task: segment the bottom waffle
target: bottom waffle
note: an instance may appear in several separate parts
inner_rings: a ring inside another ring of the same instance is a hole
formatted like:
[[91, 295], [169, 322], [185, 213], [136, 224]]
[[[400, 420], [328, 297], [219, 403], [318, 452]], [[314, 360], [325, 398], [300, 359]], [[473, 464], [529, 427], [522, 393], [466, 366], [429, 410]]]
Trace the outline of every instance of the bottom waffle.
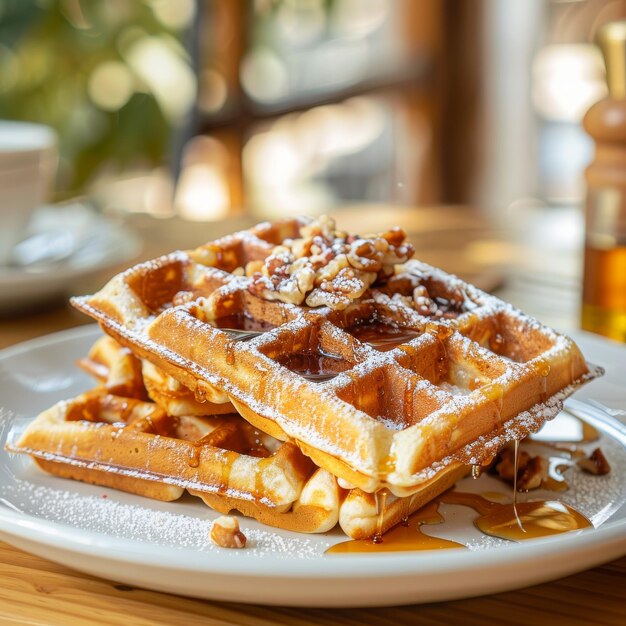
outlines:
[[449, 487], [466, 472], [463, 466], [444, 472], [422, 490], [408, 498], [395, 498], [389, 495], [386, 503], [377, 503], [373, 495], [357, 489], [343, 489], [332, 474], [315, 466], [294, 444], [278, 441], [256, 430], [236, 414], [199, 417], [169, 415], [154, 403], [109, 394], [103, 387], [55, 405], [38, 416], [17, 439], [7, 444], [8, 451], [30, 454], [42, 469], [55, 475], [113, 488], [160, 500], [171, 501], [180, 498], [186, 489], [221, 514], [235, 510], [270, 526], [305, 533], [327, 532], [339, 523], [344, 532], [352, 538], [364, 538], [389, 528]]

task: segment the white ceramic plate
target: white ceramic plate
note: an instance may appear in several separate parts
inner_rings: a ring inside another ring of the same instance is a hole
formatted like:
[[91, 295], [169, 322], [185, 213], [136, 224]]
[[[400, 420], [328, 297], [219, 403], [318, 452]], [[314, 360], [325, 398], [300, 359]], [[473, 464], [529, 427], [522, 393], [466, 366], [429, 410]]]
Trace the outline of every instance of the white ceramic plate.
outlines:
[[65, 257], [56, 261], [36, 263], [22, 267], [0, 265], [0, 312], [13, 311], [58, 297], [73, 294], [79, 280], [87, 280], [97, 273], [121, 264], [137, 255], [141, 247], [138, 238], [114, 220], [98, 214], [85, 204], [73, 203], [68, 205], [43, 206], [36, 210], [29, 225], [27, 236], [40, 235], [48, 240], [56, 235], [66, 235], [74, 244], [74, 249]]
[[[475, 515], [469, 508], [442, 504], [445, 524], [426, 527], [426, 533], [463, 542], [471, 549], [371, 555], [323, 555], [327, 547], [343, 539], [339, 532], [310, 536], [270, 529], [248, 519], [241, 520], [249, 541], [249, 547], [239, 551], [218, 549], [208, 541], [208, 528], [216, 514], [190, 495], [175, 503], [161, 503], [99, 487], [64, 480], [41, 473], [28, 458], [0, 452], [0, 537], [19, 548], [88, 573], [151, 589], [209, 599], [300, 606], [375, 606], [436, 601], [502, 591], [547, 581], [615, 559], [626, 552], [626, 429], [606, 412], [575, 401], [569, 406], [602, 432], [600, 444], [614, 469], [607, 477], [593, 477], [571, 469], [567, 475], [572, 489], [559, 496], [592, 519], [594, 529], [515, 544], [481, 535], [470, 522]], [[87, 376], [75, 369], [75, 360], [84, 355], [100, 331], [94, 327], [82, 327], [29, 342], [0, 352], [0, 440], [4, 441], [10, 430], [61, 398], [69, 397], [93, 385]], [[588, 358], [608, 367], [609, 375], [583, 391], [589, 397], [610, 401], [615, 412], [626, 404], [624, 368], [626, 348], [585, 335], [578, 337]], [[486, 475], [477, 481], [466, 480], [459, 488], [464, 491], [507, 491], [501, 483]], [[536, 496], [555, 497], [550, 491]]]

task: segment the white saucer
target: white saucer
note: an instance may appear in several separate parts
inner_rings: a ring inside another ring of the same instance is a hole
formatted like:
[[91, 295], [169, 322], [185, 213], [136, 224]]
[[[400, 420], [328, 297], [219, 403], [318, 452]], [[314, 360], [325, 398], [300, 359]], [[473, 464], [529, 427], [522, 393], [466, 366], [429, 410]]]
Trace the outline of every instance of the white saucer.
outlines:
[[76, 292], [76, 281], [89, 279], [92, 275], [122, 264], [139, 253], [141, 246], [138, 238], [116, 222], [97, 213], [82, 202], [57, 206], [43, 206], [36, 210], [29, 225], [27, 237], [57, 233], [64, 234], [76, 243], [70, 253], [61, 259], [29, 264], [24, 266], [0, 266], [0, 312], [8, 312]]
[[[269, 528], [247, 518], [240, 521], [250, 543], [245, 550], [223, 550], [211, 544], [208, 535], [210, 522], [217, 514], [189, 495], [176, 502], [164, 503], [100, 487], [65, 480], [40, 472], [29, 458], [3, 452], [3, 440], [44, 408], [93, 386], [93, 382], [73, 365], [102, 331], [92, 326], [50, 335], [0, 352], [0, 539], [29, 552], [94, 575], [155, 590], [226, 601], [317, 607], [377, 606], [438, 601], [498, 592], [549, 581], [619, 557], [626, 552], [626, 428], [603, 410], [572, 400], [569, 407], [601, 432], [600, 445], [612, 465], [612, 473], [598, 478], [579, 472], [567, 476], [571, 489], [558, 497], [587, 515], [595, 528], [516, 544], [482, 535], [472, 525], [473, 512], [465, 507], [441, 505], [446, 523], [426, 528], [425, 533], [462, 542], [470, 549], [370, 555], [324, 555], [326, 548], [344, 538], [337, 530], [320, 535], [305, 535]], [[582, 333], [577, 337], [587, 357], [607, 368], [607, 376], [588, 385], [580, 396], [613, 403], [614, 411], [626, 405], [624, 369], [626, 348]], [[490, 476], [465, 480], [459, 488], [463, 491], [505, 491], [505, 485]], [[537, 491], [532, 499], [548, 498], [554, 493]]]

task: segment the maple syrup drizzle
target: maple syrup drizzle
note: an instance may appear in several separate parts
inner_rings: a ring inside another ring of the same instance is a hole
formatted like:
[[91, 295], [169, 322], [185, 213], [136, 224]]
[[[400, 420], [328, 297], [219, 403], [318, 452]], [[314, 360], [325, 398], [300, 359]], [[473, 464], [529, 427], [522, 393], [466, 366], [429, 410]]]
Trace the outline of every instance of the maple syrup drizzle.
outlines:
[[442, 350], [441, 354], [437, 356], [436, 363], [436, 373], [439, 381], [445, 380], [447, 376], [448, 372], [447, 363], [447, 351], [446, 346], [444, 342], [440, 333], [436, 333], [438, 334], [433, 335], [438, 342]]
[[192, 468], [196, 468], [199, 466], [201, 449], [200, 445], [192, 444], [189, 449], [187, 460], [188, 465]]
[[[473, 523], [484, 534], [518, 542], [594, 527], [588, 519], [572, 507], [559, 501], [547, 500], [528, 502], [518, 502], [517, 479], [519, 459], [520, 440], [514, 439], [514, 465], [513, 502], [503, 502], [503, 494], [496, 492], [486, 492], [482, 495], [448, 490], [409, 517], [410, 497], [402, 501], [403, 512], [400, 524], [381, 535], [384, 503], [379, 500], [386, 497], [386, 490], [376, 493], [377, 511], [377, 530], [374, 536], [368, 539], [350, 540], [332, 546], [325, 553], [346, 553], [425, 550], [431, 549], [462, 548], [462, 544], [425, 535], [419, 530], [422, 524], [442, 523], [444, 519], [438, 511], [439, 502], [473, 508], [480, 515]], [[549, 461], [549, 476], [542, 484], [542, 488], [561, 492], [569, 487], [562, 473], [571, 466], [571, 461], [561, 456], [550, 456]], [[586, 443], [598, 439], [600, 432], [579, 418], [570, 414], [579, 424], [578, 434], [574, 438], [576, 442]], [[530, 442], [564, 451], [574, 457], [581, 451], [574, 446], [569, 446], [563, 441], [537, 441], [535, 434]], [[480, 465], [472, 465], [472, 476], [477, 479], [482, 469]]]
[[548, 398], [547, 387], [548, 377], [551, 371], [551, 367], [549, 363], [543, 359], [539, 359], [535, 364], [535, 370], [541, 377], [542, 386], [542, 390], [540, 394], [540, 402], [545, 403]]
[[407, 342], [422, 334], [419, 330], [401, 327], [391, 324], [373, 321], [369, 322], [361, 322], [347, 328], [345, 330], [359, 341], [370, 345], [378, 351], [383, 352], [392, 350], [398, 346]]
[[517, 505], [517, 483], [519, 464], [519, 440], [515, 438], [514, 443], [514, 467], [513, 478], [514, 476], [513, 485], [513, 498], [512, 509], [517, 523], [522, 532], [525, 532], [518, 514]]
[[218, 328], [249, 331], [256, 332], [273, 330], [276, 326], [266, 321], [252, 318], [244, 312], [240, 312], [228, 315], [221, 316], [215, 319], [210, 321], [210, 324]]
[[234, 341], [230, 341], [226, 343], [226, 362], [229, 366], [233, 366], [235, 363], [235, 350], [234, 352], [235, 343]]
[[402, 511], [400, 525], [407, 527], [409, 524], [410, 510], [412, 499], [408, 497], [403, 499], [401, 503], [402, 507]]
[[201, 404], [206, 402], [206, 391], [202, 388], [200, 387], [198, 382], [194, 391], [194, 397], [196, 401], [196, 402], [201, 403]]
[[516, 503], [505, 504], [491, 501], [477, 494], [449, 491], [438, 498], [441, 502], [466, 506], [475, 509], [480, 515], [474, 522], [475, 526], [484, 533], [493, 536], [518, 542], [531, 539], [539, 538], [592, 527], [591, 523], [580, 513], [571, 507], [561, 502], [555, 501], [543, 501]]
[[376, 384], [377, 396], [377, 401], [378, 413], [379, 417], [384, 419], [385, 395], [386, 397], [385, 386], [385, 380], [384, 373], [381, 371], [378, 372]]
[[376, 508], [377, 520], [375, 533], [372, 538], [373, 543], [378, 544], [382, 542], [384, 515], [385, 508], [388, 492], [385, 488], [375, 493]]
[[349, 363], [333, 355], [326, 354], [322, 352], [298, 352], [278, 356], [276, 360], [279, 364], [296, 373], [307, 377], [307, 379], [317, 382], [321, 382], [332, 379], [341, 372], [351, 368]]
[[154, 422], [153, 421], [150, 415], [145, 415], [142, 421], [145, 425], [142, 429], [143, 431], [148, 433], [155, 434], [157, 433]]
[[480, 388], [480, 391], [486, 399], [493, 403], [498, 414], [498, 423], [500, 422], [503, 405], [503, 389], [501, 385], [492, 382]]
[[543, 480], [541, 487], [553, 491], [565, 491], [570, 487], [562, 472], [570, 468], [574, 459], [586, 456], [586, 452], [576, 444], [584, 444], [596, 441], [600, 435], [599, 431], [583, 420], [564, 409], [553, 422], [548, 422], [542, 430], [528, 438], [529, 443], [555, 450], [560, 453], [564, 453], [568, 456], [548, 456], [548, 477]]
[[427, 535], [421, 531], [421, 525], [441, 524], [444, 518], [438, 513], [439, 502], [432, 501], [408, 517], [406, 525], [402, 524], [396, 526], [385, 533], [382, 542], [376, 543], [373, 538], [345, 541], [334, 545], [326, 550], [326, 554], [349, 553], [364, 553], [395, 552], [450, 549], [462, 549], [466, 546], [456, 542]]
[[407, 424], [412, 424], [414, 419], [414, 392], [413, 383], [411, 379], [407, 380], [407, 385], [404, 391], [403, 405], [404, 411], [404, 419]]

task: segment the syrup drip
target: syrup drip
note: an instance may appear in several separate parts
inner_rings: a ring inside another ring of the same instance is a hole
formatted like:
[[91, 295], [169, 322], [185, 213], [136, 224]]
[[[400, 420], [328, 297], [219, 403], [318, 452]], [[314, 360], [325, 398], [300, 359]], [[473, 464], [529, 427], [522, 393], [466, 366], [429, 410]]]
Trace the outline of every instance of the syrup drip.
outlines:
[[156, 434], [157, 430], [156, 432], [155, 426], [152, 419], [150, 415], [146, 415], [143, 419], [143, 421], [145, 425], [144, 432], [155, 434]]
[[402, 501], [402, 512], [400, 524], [405, 527], [409, 526], [410, 507], [412, 498], [404, 498]]
[[520, 519], [518, 513], [517, 506], [517, 482], [519, 467], [519, 440], [515, 438], [514, 443], [514, 471], [513, 494], [513, 498], [512, 509], [517, 523], [519, 528], [523, 531], [524, 530]]
[[[484, 496], [451, 490], [443, 494], [409, 517], [410, 498], [404, 499], [402, 520], [400, 524], [381, 536], [379, 532], [372, 538], [342, 542], [328, 549], [326, 553], [347, 553], [393, 551], [405, 551], [465, 547], [457, 543], [424, 535], [419, 528], [423, 524], [432, 524], [444, 521], [438, 510], [438, 502], [467, 506], [478, 512], [479, 516], [473, 523], [484, 534], [518, 542], [593, 527], [587, 518], [570, 506], [558, 501], [517, 502], [517, 479], [520, 442], [514, 439], [514, 456], [515, 460], [513, 494], [513, 503], [502, 502], [503, 495], [496, 492], [485, 492]], [[566, 452], [575, 458], [581, 451], [575, 446], [567, 445], [568, 440], [585, 443], [599, 439], [599, 432], [584, 421], [564, 411], [552, 423], [558, 432], [562, 431], [560, 421], [568, 418], [570, 427], [565, 430], [565, 439], [554, 442], [550, 431], [545, 442], [536, 438], [544, 432], [532, 436], [532, 442]], [[551, 456], [549, 460], [549, 477], [542, 483], [542, 488], [558, 491], [566, 490], [568, 485], [562, 474], [572, 463], [560, 456]], [[473, 477], [480, 472], [481, 466], [475, 465], [471, 467]], [[379, 514], [377, 529], [382, 527]]]
[[260, 466], [257, 466], [255, 473], [255, 494], [259, 499], [264, 491], [264, 487], [263, 474], [261, 470]]
[[535, 445], [540, 445], [555, 449], [568, 455], [568, 457], [560, 456], [550, 456], [547, 458], [548, 464], [548, 476], [542, 480], [540, 487], [551, 491], [564, 491], [569, 489], [569, 485], [562, 473], [570, 468], [572, 464], [571, 459], [586, 455], [583, 451], [575, 448], [563, 448], [561, 445], [541, 442], [535, 442]]
[[199, 386], [199, 384], [198, 383], [194, 391], [194, 397], [197, 403], [205, 403], [206, 401], [206, 391]]
[[404, 391], [403, 407], [404, 407], [405, 422], [408, 424], [412, 424], [414, 419], [414, 395], [413, 382], [409, 380], [406, 387]]
[[322, 382], [333, 378], [341, 372], [351, 368], [349, 363], [335, 356], [322, 353], [306, 352], [301, 352], [282, 355], [275, 359], [281, 365], [296, 373], [316, 382]]
[[383, 539], [382, 538], [383, 530], [384, 514], [388, 491], [384, 489], [375, 493], [376, 507], [377, 518], [376, 531], [372, 539], [373, 543], [377, 544], [382, 543]]
[[438, 380], [444, 380], [447, 375], [447, 350], [445, 345], [440, 335], [438, 333], [435, 337], [441, 346], [442, 352], [436, 359], [436, 371]]
[[197, 445], [192, 445], [189, 449], [187, 460], [189, 467], [194, 468], [199, 467], [201, 447]]
[[236, 343], [231, 341], [226, 344], [226, 362], [229, 366], [233, 366], [235, 364], [235, 360], [234, 343]]
[[463, 493], [450, 491], [440, 496], [439, 501], [446, 503], [467, 506], [477, 511], [481, 515], [474, 522], [475, 526], [485, 534], [517, 542], [559, 534], [575, 530], [593, 527], [591, 523], [580, 513], [566, 504], [556, 501], [545, 501], [503, 504], [491, 501], [477, 494]]
[[402, 328], [391, 324], [387, 324], [380, 322], [362, 322], [347, 328], [345, 330], [359, 341], [370, 345], [378, 351], [383, 352], [389, 351], [404, 343], [408, 342], [421, 334], [418, 330], [407, 328]]
[[[230, 486], [230, 477], [232, 469], [235, 459], [236, 455], [231, 452], [227, 452], [223, 463], [221, 466], [220, 474], [220, 478], [218, 486], [218, 493], [223, 494], [228, 493]], [[258, 467], [257, 472], [258, 474]]]
[[548, 377], [550, 373], [551, 369], [550, 364], [540, 358], [535, 365], [535, 369], [538, 374], [542, 377], [542, 391], [540, 395], [540, 402], [545, 403], [548, 398], [547, 387]]
[[500, 422], [500, 418], [502, 410], [503, 404], [503, 389], [500, 384], [491, 383], [480, 388], [481, 393], [490, 401], [493, 402], [495, 406], [498, 413], [498, 422]]
[[434, 537], [424, 534], [421, 530], [422, 525], [440, 524], [444, 521], [442, 517], [438, 512], [439, 503], [433, 500], [408, 518], [406, 525], [402, 524], [395, 527], [385, 533], [383, 541], [376, 543], [373, 538], [367, 539], [351, 540], [339, 543], [326, 550], [326, 554], [345, 553], [394, 552], [430, 550], [453, 549], [466, 548], [462, 544], [448, 540]]
[[474, 480], [476, 480], [481, 476], [482, 472], [482, 466], [478, 465], [472, 465], [471, 470], [471, 475]]
[[385, 389], [385, 385], [384, 374], [381, 372], [378, 373], [376, 385], [377, 391], [377, 404], [379, 417], [384, 419], [385, 396], [386, 394]]

